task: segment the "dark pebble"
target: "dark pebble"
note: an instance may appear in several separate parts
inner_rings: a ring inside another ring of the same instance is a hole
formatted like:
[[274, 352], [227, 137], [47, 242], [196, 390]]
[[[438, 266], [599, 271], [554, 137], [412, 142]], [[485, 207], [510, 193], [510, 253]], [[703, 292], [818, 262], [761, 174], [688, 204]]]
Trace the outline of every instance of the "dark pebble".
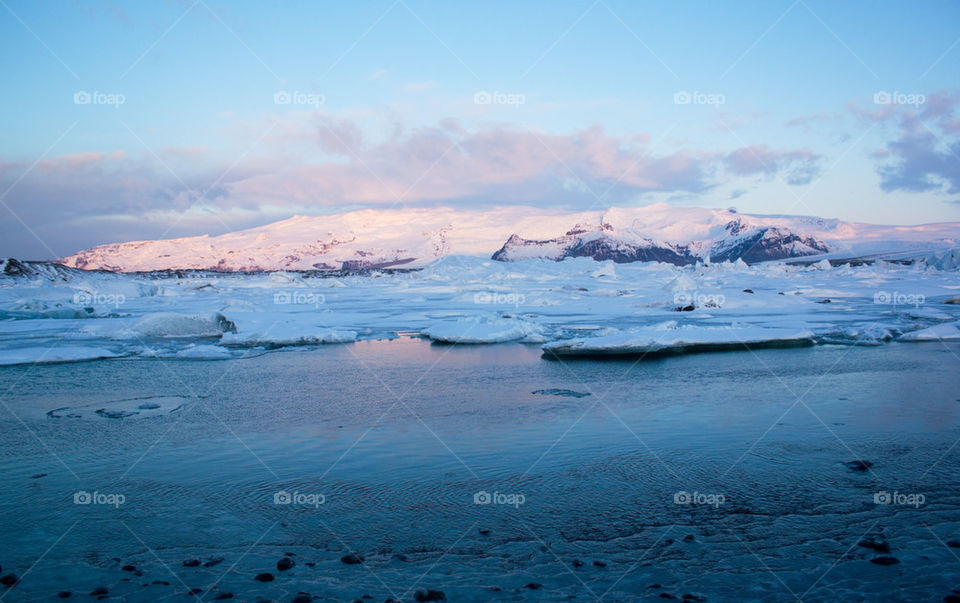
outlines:
[[572, 562], [573, 567], [574, 567], [578, 568], [583, 566], [584, 564], [583, 560], [578, 559], [574, 559]]
[[676, 596], [669, 593], [660, 593], [659, 597], [661, 598], [668, 599], [672, 599], [674, 600], [678, 598]]
[[706, 597], [699, 595], [690, 593], [686, 593], [682, 595], [682, 599], [685, 601], [701, 602], [706, 601]]
[[350, 565], [357, 564], [361, 564], [365, 559], [364, 557], [353, 553], [351, 553], [341, 557], [341, 561], [346, 564]]
[[648, 589], [658, 589], [662, 588], [661, 584], [657, 583], [655, 583], [647, 586]]
[[948, 595], [942, 600], [948, 603], [960, 603], [960, 596], [953, 594], [949, 595]]
[[90, 596], [95, 596], [104, 595], [108, 594], [108, 589], [105, 587], [101, 586], [96, 588], [89, 593]]
[[285, 571], [290, 569], [295, 566], [295, 562], [288, 557], [284, 557], [277, 561], [276, 567], [280, 571]]
[[855, 471], [866, 471], [873, 466], [873, 463], [869, 461], [859, 460], [855, 460], [844, 463], [848, 468]]
[[198, 559], [190, 559], [183, 561], [182, 564], [185, 567], [197, 567], [201, 565], [201, 561]]
[[418, 589], [414, 594], [414, 599], [419, 602], [442, 601], [446, 601], [447, 599], [445, 594], [443, 591], [430, 589]]
[[889, 543], [883, 538], [879, 536], [868, 536], [861, 540], [858, 544], [863, 547], [868, 548], [881, 553], [889, 553], [891, 550]]
[[314, 562], [307, 562], [304, 564], [311, 568], [316, 566], [316, 563]]
[[72, 596], [72, 592], [68, 591], [62, 591], [58, 592], [57, 596], [62, 599], [69, 598]]
[[187, 593], [190, 595], [195, 595], [203, 592], [203, 588], [195, 587], [197, 588], [193, 588]]
[[755, 292], [751, 289], [744, 289], [743, 292], [746, 293], [752, 294]]
[[212, 557], [202, 564], [205, 567], [210, 567], [215, 566], [219, 564], [224, 561], [224, 557]]
[[6, 587], [11, 587], [19, 582], [19, 578], [15, 573], [10, 573], [0, 577], [0, 584]]
[[121, 569], [124, 571], [128, 572], [132, 572], [136, 570], [136, 567], [132, 565], [124, 565]]
[[490, 529], [484, 528], [479, 528], [478, 530], [481, 535], [489, 535], [491, 531]]
[[954, 539], [946, 542], [947, 546], [951, 547], [952, 548], [960, 548], [960, 540]]
[[49, 474], [43, 473], [38, 473], [40, 474], [35, 474], [30, 477], [32, 479], [39, 479], [47, 476]]
[[267, 572], [261, 573], [256, 575], [254, 579], [260, 582], [273, 582], [274, 578], [273, 574]]
[[296, 595], [291, 601], [291, 603], [311, 603], [313, 597], [309, 595]]
[[895, 565], [901, 562], [896, 558], [891, 556], [882, 556], [871, 559], [871, 562], [878, 565], [886, 566]]
[[683, 541], [688, 543], [690, 542], [694, 542], [696, 537], [692, 534], [687, 534], [683, 539]]
[[232, 599], [235, 595], [231, 592], [223, 592], [214, 597], [214, 600], [221, 600]]
[[606, 562], [605, 562], [598, 560], [593, 560], [593, 565], [597, 567], [605, 567], [607, 566]]
[[535, 582], [531, 582], [527, 584], [523, 587], [532, 590], [536, 590], [542, 588], [542, 584], [540, 583]]
[[163, 580], [156, 580], [151, 583], [154, 585], [161, 585], [168, 586], [171, 584], [167, 581]]

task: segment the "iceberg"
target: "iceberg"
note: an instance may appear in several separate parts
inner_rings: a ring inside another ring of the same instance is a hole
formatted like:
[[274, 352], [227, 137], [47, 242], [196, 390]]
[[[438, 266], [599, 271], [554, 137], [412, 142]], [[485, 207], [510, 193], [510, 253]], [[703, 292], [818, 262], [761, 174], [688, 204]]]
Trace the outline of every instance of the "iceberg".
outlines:
[[960, 321], [938, 324], [932, 327], [906, 333], [899, 338], [900, 341], [960, 341]]
[[225, 333], [237, 331], [234, 323], [225, 318], [222, 314], [216, 313], [204, 315], [190, 315], [174, 313], [156, 313], [146, 315], [134, 324], [133, 331], [145, 336], [158, 337], [219, 337]]
[[433, 340], [444, 343], [459, 344], [485, 344], [518, 341], [529, 343], [541, 343], [545, 341], [541, 329], [536, 325], [525, 320], [481, 316], [437, 323], [421, 331], [422, 334]]
[[645, 327], [632, 329], [615, 334], [550, 342], [542, 346], [545, 356], [638, 355], [658, 355], [729, 350], [746, 350], [751, 348], [808, 346], [815, 344], [814, 335], [810, 330], [789, 328], [750, 326], [714, 327], [687, 326], [673, 328], [655, 328]]

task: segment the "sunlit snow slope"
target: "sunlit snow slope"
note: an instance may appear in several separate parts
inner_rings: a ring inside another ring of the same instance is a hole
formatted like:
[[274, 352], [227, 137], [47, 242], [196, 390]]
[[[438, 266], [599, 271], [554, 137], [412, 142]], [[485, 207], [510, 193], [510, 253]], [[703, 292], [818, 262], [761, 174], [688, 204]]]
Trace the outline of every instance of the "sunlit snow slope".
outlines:
[[903, 227], [872, 225], [812, 217], [747, 215], [723, 210], [658, 205], [569, 213], [526, 207], [505, 207], [481, 211], [446, 208], [380, 210], [364, 210], [325, 216], [299, 216], [260, 227], [221, 235], [101, 245], [59, 260], [70, 267], [128, 272], [170, 269], [206, 269], [224, 271], [294, 270], [421, 267], [438, 258], [452, 254], [491, 257], [505, 261], [532, 258], [588, 257], [625, 262], [654, 260], [681, 265], [704, 261], [759, 261], [809, 256], [850, 257], [865, 254], [926, 252], [960, 245], [960, 222]]

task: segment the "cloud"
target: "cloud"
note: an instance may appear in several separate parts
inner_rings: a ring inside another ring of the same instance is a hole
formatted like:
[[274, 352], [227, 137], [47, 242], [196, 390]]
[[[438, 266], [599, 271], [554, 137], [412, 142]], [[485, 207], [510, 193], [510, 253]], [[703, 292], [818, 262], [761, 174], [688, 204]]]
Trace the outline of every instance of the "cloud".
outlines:
[[896, 103], [883, 104], [872, 109], [861, 104], [851, 104], [850, 109], [859, 118], [876, 124], [896, 127], [898, 131], [895, 137], [882, 148], [873, 150], [869, 155], [879, 161], [877, 172], [881, 179], [880, 188], [886, 192], [900, 191], [917, 192], [943, 191], [952, 194], [960, 193], [960, 141], [957, 137], [960, 132], [960, 120], [955, 115], [960, 102], [960, 91], [946, 90], [923, 97], [923, 103], [906, 104]]
[[[763, 175], [767, 180], [783, 174], [789, 184], [804, 184], [816, 174], [819, 157], [808, 150], [774, 150], [762, 144], [729, 151], [692, 151], [681, 148], [662, 153], [650, 147], [649, 134], [614, 136], [597, 126], [566, 134], [547, 133], [514, 126], [494, 125], [472, 130], [448, 118], [434, 125], [407, 129], [398, 124], [384, 137], [375, 140], [352, 120], [310, 113], [280, 124], [258, 149], [260, 156], [222, 162], [205, 147], [161, 150], [162, 161], [147, 152], [80, 153], [43, 160], [15, 185], [4, 201], [44, 239], [55, 240], [59, 256], [96, 244], [163, 236], [183, 236], [223, 230], [221, 219], [232, 228], [249, 227], [298, 213], [315, 214], [359, 207], [442, 204], [472, 206], [519, 204], [578, 208], [629, 203], [648, 193], [699, 195], [730, 179]], [[15, 247], [31, 240], [16, 219], [0, 224], [0, 254], [20, 254]], [[24, 162], [0, 162], [0, 191], [13, 184], [30, 166]], [[49, 252], [32, 247], [35, 256], [50, 256]]]
[[824, 111], [794, 118], [786, 122], [785, 125], [789, 127], [798, 127], [810, 125], [814, 123], [828, 121], [836, 117], [836, 116]]
[[770, 179], [780, 173], [786, 173], [787, 183], [791, 185], [805, 185], [810, 183], [820, 172], [819, 162], [822, 157], [806, 149], [785, 152], [772, 150], [766, 145], [754, 145], [740, 148], [726, 155], [725, 164], [731, 173], [742, 176], [763, 175]]

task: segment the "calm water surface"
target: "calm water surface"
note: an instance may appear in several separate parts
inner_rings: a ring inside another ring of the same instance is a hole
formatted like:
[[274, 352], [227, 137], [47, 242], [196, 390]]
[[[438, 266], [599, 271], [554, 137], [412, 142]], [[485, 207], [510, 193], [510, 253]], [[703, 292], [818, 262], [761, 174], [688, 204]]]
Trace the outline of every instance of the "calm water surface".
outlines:
[[[0, 369], [5, 394], [0, 421], [0, 565], [22, 577], [20, 585], [0, 591], [3, 601], [53, 600], [61, 590], [87, 601], [93, 588], [106, 587], [108, 600], [212, 600], [230, 593], [235, 600], [293, 600], [299, 593], [320, 600], [413, 600], [417, 588], [443, 590], [449, 600], [660, 600], [663, 593], [688, 600], [939, 601], [960, 583], [960, 529], [960, 344], [898, 344], [710, 354], [652, 360], [543, 360], [538, 348], [520, 345], [449, 347], [406, 339], [277, 352], [228, 361], [121, 360]], [[887, 541], [889, 553], [857, 544], [868, 537]], [[296, 566], [279, 572], [275, 563], [289, 552]], [[859, 458], [874, 464], [864, 472], [844, 464]], [[346, 565], [340, 559], [352, 551], [364, 562]], [[276, 575], [268, 584], [253, 579], [263, 571]], [[889, 566], [871, 561], [892, 556]]]

